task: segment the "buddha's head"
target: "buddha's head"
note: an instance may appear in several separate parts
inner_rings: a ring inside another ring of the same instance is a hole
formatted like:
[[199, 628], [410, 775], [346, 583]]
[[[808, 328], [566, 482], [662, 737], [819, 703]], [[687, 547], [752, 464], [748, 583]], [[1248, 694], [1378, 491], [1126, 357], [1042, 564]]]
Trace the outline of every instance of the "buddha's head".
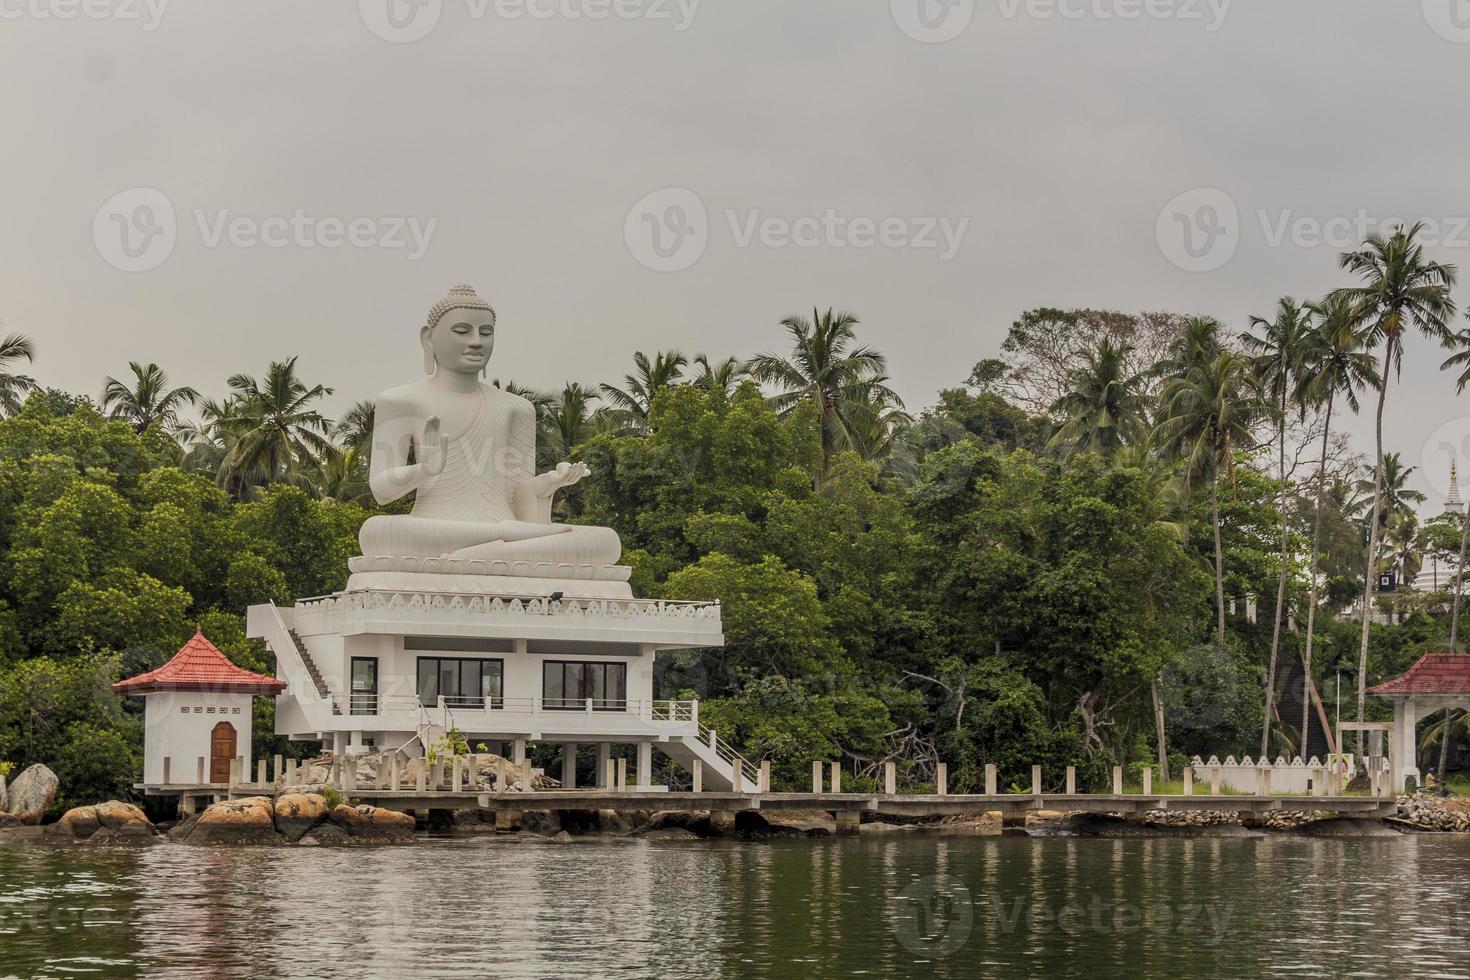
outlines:
[[430, 309], [425, 325], [419, 331], [424, 354], [426, 373], [433, 374], [437, 367], [457, 373], [480, 374], [488, 364], [493, 347], [496, 316], [490, 304], [478, 296], [471, 285], [460, 284], [451, 288], [448, 294]]

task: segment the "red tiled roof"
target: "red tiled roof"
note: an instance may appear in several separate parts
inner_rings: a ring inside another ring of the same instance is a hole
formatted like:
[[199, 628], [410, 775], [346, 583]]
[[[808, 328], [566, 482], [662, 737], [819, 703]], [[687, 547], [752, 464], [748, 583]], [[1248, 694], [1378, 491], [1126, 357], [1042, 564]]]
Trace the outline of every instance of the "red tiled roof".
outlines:
[[121, 694], [140, 695], [158, 691], [198, 691], [276, 695], [282, 693], [286, 686], [285, 681], [260, 675], [236, 666], [199, 631], [168, 663], [156, 669], [113, 685], [113, 692]]
[[1420, 658], [1403, 676], [1369, 688], [1366, 693], [1380, 695], [1423, 694], [1470, 694], [1470, 654], [1456, 653], [1429, 653]]

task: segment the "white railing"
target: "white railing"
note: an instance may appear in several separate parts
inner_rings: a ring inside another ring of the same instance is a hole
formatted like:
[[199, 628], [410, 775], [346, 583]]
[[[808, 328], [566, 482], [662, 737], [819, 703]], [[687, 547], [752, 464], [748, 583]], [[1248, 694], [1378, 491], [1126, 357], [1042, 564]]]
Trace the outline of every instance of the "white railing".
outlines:
[[561, 599], [554, 601], [544, 596], [495, 596], [477, 593], [431, 592], [408, 590], [357, 590], [299, 601], [296, 606], [297, 616], [306, 618], [350, 611], [453, 611], [489, 615], [576, 617], [583, 618], [720, 621], [720, 602], [671, 601], [667, 600]]
[[333, 696], [334, 713], [340, 715], [372, 715], [403, 712], [419, 713], [428, 709], [448, 710], [462, 714], [476, 712], [538, 714], [545, 712], [571, 712], [633, 714], [647, 721], [677, 724], [695, 723], [698, 719], [698, 702], [694, 700], [610, 699], [581, 699], [526, 697], [474, 697], [440, 696], [427, 705], [416, 695], [364, 694], [338, 694]]
[[716, 732], [699, 722], [698, 730], [702, 739], [715, 753], [717, 757], [731, 767], [731, 772], [737, 777], [734, 782], [736, 791], [743, 791], [743, 787], [739, 785], [739, 777], [743, 777], [753, 785], [760, 786], [760, 771], [755, 765], [735, 751], [725, 742], [719, 739]]

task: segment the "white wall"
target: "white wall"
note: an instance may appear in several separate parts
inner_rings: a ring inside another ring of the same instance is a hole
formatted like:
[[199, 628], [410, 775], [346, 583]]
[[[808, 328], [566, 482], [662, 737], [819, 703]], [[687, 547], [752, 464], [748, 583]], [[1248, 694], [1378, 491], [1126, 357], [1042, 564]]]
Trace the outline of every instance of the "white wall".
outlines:
[[221, 721], [228, 721], [236, 729], [236, 755], [244, 757], [247, 773], [252, 770], [252, 695], [241, 694], [191, 692], [160, 692], [145, 695], [145, 748], [144, 783], [161, 784], [163, 780], [164, 757], [172, 757], [170, 777], [171, 783], [193, 783], [196, 779], [198, 758], [205, 758], [205, 780], [209, 780], [209, 761], [213, 728]]

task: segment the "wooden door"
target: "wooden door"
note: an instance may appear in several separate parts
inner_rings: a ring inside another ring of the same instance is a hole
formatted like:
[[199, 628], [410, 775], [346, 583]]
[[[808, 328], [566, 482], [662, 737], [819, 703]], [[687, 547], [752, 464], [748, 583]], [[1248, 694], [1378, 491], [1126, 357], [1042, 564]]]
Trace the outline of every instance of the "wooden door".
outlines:
[[237, 741], [237, 734], [233, 724], [221, 720], [212, 730], [210, 745], [210, 783], [229, 783], [231, 762], [236, 757]]

